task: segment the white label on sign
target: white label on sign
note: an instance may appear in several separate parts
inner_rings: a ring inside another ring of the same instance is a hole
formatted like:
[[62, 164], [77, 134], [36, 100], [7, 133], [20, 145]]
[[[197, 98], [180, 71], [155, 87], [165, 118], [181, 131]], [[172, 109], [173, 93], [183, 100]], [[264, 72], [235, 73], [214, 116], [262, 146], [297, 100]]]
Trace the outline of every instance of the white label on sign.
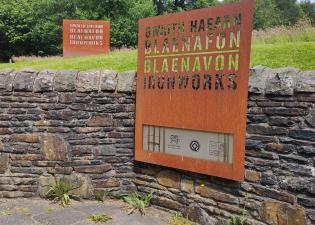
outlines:
[[169, 154], [182, 156], [226, 163], [232, 163], [233, 153], [233, 135], [227, 134], [207, 132], [178, 129], [144, 125], [143, 128], [143, 149], [147, 151], [154, 151]]

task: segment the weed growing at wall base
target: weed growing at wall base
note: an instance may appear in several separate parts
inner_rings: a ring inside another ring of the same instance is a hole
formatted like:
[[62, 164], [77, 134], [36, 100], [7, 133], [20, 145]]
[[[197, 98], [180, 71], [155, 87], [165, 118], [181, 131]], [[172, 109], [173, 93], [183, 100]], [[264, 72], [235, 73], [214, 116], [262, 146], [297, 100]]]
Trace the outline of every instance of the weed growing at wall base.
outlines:
[[73, 185], [69, 183], [63, 178], [62, 178], [59, 180], [58, 181], [55, 177], [55, 183], [49, 190], [46, 196], [55, 202], [58, 202], [61, 206], [65, 207], [65, 206], [70, 204], [71, 197], [72, 198], [76, 198], [75, 196], [70, 194], [71, 191], [76, 189], [79, 187], [74, 187]]
[[89, 216], [88, 217], [89, 220], [94, 222], [97, 223], [105, 223], [113, 218], [105, 214], [94, 214]]
[[153, 197], [153, 192], [150, 192], [150, 193], [143, 196], [136, 192], [124, 197], [124, 201], [128, 203], [130, 207], [130, 209], [128, 212], [128, 214], [132, 214], [135, 210], [138, 210], [143, 216], [145, 213], [145, 209], [149, 206], [151, 201]]
[[195, 225], [195, 223], [191, 221], [188, 218], [184, 218], [182, 214], [180, 213], [175, 213], [170, 219], [168, 222], [168, 225]]

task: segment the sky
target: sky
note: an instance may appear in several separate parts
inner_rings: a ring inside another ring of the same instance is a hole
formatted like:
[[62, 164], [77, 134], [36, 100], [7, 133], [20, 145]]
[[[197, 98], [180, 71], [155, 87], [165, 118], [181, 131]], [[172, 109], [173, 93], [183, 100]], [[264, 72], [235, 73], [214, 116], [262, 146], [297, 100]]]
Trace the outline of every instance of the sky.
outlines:
[[[315, 0], [311, 0], [309, 1], [315, 3]], [[298, 0], [298, 2], [304, 1], [302, 0]]]

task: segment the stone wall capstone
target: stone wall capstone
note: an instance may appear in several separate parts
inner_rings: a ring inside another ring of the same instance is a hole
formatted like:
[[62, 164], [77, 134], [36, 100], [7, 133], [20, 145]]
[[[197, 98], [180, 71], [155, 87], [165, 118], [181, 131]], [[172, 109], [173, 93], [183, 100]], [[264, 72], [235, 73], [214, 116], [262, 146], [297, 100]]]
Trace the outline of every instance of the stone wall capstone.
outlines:
[[38, 72], [31, 69], [16, 71], [8, 69], [0, 71], [0, 197], [14, 198], [21, 197], [44, 196], [52, 184], [62, 177], [79, 186], [73, 193], [85, 198], [92, 198], [94, 192], [111, 189], [116, 196], [137, 190], [143, 193], [154, 192], [153, 204], [168, 210], [180, 211], [203, 225], [211, 225], [228, 224], [231, 217], [242, 214], [242, 208], [246, 208], [247, 224], [294, 225], [310, 225], [315, 223], [315, 71], [302, 71], [292, 68], [272, 69], [259, 66], [251, 69], [247, 121], [245, 179], [243, 183], [133, 161], [134, 149], [135, 85], [135, 72], [118, 73], [111, 71], [58, 71], [46, 70]]

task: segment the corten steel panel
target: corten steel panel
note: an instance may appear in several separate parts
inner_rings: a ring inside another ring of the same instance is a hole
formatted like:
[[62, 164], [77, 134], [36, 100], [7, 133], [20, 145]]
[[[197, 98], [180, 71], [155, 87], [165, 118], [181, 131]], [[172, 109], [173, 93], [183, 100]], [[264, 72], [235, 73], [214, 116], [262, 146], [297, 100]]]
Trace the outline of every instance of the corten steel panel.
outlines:
[[[139, 21], [138, 60], [137, 87], [135, 160], [161, 165], [240, 181], [244, 180], [244, 156], [246, 125], [247, 97], [251, 39], [253, 8], [253, 0], [244, 0], [240, 3], [235, 3], [174, 14], [143, 19]], [[144, 125], [228, 134], [233, 135], [233, 158], [232, 163], [225, 163], [188, 157], [143, 149], [142, 137]], [[188, 77], [188, 84], [180, 86], [180, 79]], [[189, 60], [190, 64], [189, 70], [185, 66]], [[172, 85], [173, 76], [175, 80], [174, 89]], [[192, 40], [189, 48], [189, 42], [187, 36]], [[238, 30], [241, 38], [237, 39]], [[226, 42], [222, 41], [225, 33]], [[166, 25], [163, 30], [161, 25]], [[221, 61], [225, 61], [222, 67]]]
[[109, 21], [80, 20], [63, 20], [63, 56], [66, 57], [84, 56], [91, 55], [108, 53], [110, 49], [110, 26]]

